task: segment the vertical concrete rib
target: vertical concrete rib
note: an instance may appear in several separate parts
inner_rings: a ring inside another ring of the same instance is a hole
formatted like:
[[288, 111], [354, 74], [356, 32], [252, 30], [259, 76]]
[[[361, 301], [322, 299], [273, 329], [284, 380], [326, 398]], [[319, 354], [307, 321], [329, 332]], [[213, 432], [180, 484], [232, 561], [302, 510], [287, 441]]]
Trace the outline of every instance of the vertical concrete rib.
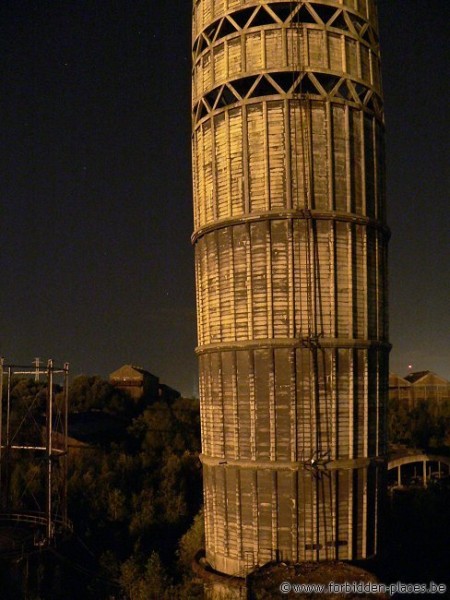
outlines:
[[389, 234], [385, 221], [383, 117], [376, 10], [373, 0], [194, 0], [193, 9], [193, 168], [195, 247], [205, 506], [208, 562], [218, 571], [243, 576], [255, 565], [277, 557], [287, 560], [359, 559], [376, 553], [378, 506], [384, 467], [388, 345], [386, 289], [386, 251]]

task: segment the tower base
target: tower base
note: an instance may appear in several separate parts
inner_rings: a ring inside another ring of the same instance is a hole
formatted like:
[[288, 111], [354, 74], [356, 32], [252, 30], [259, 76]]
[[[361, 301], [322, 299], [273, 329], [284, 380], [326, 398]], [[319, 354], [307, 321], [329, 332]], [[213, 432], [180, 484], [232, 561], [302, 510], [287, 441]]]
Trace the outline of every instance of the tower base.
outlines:
[[[205, 559], [205, 554], [202, 550], [197, 553], [193, 563], [193, 569], [196, 574], [204, 583], [205, 596], [206, 600], [270, 600], [274, 598], [303, 598], [312, 597], [311, 593], [302, 593], [295, 589], [295, 585], [308, 584], [318, 584], [326, 587], [331, 585], [335, 586], [335, 591], [328, 589], [326, 596], [328, 600], [340, 599], [344, 597], [348, 600], [365, 598], [369, 600], [383, 600], [389, 597], [382, 593], [373, 593], [367, 588], [368, 584], [375, 584], [380, 582], [374, 574], [360, 567], [351, 564], [338, 561], [308, 562], [297, 564], [278, 562], [272, 562], [254, 570], [246, 578], [234, 577], [213, 570]], [[338, 591], [338, 585], [358, 586], [354, 590]]]
[[205, 552], [202, 548], [197, 554], [192, 564], [193, 571], [204, 583], [205, 600], [246, 600], [249, 598], [246, 579], [239, 577], [235, 577], [221, 573], [212, 569], [205, 559]]

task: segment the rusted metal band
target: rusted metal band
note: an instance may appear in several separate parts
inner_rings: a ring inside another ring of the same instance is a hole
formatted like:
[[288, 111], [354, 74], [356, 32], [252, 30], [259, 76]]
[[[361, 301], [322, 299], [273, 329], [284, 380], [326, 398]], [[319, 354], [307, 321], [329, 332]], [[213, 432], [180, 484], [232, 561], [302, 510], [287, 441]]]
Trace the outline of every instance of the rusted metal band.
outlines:
[[264, 213], [250, 214], [236, 218], [227, 218], [222, 220], [218, 220], [197, 230], [192, 234], [191, 239], [192, 244], [195, 244], [197, 240], [207, 234], [220, 229], [239, 225], [271, 220], [307, 220], [334, 221], [345, 222], [368, 227], [378, 230], [385, 236], [387, 241], [390, 237], [390, 230], [384, 223], [377, 219], [362, 216], [351, 213], [347, 213], [335, 211], [298, 210], [294, 210], [273, 211]]
[[[266, 348], [274, 349], [277, 348], [310, 348], [308, 340], [301, 338], [275, 338], [271, 339], [254, 340], [242, 342], [237, 341], [223, 342], [198, 346], [195, 350], [196, 354], [199, 355], [217, 352], [253, 350], [257, 349]], [[316, 349], [333, 349], [337, 348], [358, 349], [380, 349], [390, 351], [392, 345], [388, 342], [377, 340], [358, 339], [336, 338], [323, 338], [319, 337], [316, 343]]]
[[374, 457], [361, 457], [353, 459], [340, 459], [317, 463], [315, 467], [311, 461], [279, 461], [234, 459], [230, 459], [223, 457], [213, 457], [200, 454], [200, 459], [203, 465], [212, 467], [250, 469], [254, 469], [303, 471], [317, 471], [348, 470], [364, 468], [375, 465], [384, 466], [387, 462], [387, 458], [382, 456]]

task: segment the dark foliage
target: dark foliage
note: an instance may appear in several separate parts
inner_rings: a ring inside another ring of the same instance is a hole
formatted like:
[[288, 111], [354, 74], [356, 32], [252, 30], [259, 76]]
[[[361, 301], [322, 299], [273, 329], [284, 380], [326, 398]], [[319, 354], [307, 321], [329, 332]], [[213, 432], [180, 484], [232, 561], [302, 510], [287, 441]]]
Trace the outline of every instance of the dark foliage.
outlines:
[[[202, 502], [201, 468], [198, 456], [200, 449], [199, 403], [196, 399], [179, 398], [170, 403], [162, 401], [143, 406], [98, 377], [76, 377], [70, 388], [69, 443], [68, 485], [69, 515], [74, 525], [74, 535], [66, 539], [59, 538], [56, 547], [37, 552], [36, 548], [15, 557], [13, 562], [4, 558], [0, 563], [1, 598], [60, 599], [79, 599], [81, 589], [83, 598], [159, 598], [184, 598], [189, 589], [189, 597], [196, 598], [198, 592], [186, 570], [187, 550], [198, 537], [199, 523], [195, 522], [194, 533], [186, 538], [182, 546], [181, 561], [177, 559], [180, 540], [193, 524]], [[38, 436], [45, 404], [45, 388], [30, 381], [18, 381], [13, 390], [15, 396], [19, 420], [21, 407], [33, 405], [36, 418], [34, 424]], [[15, 466], [11, 479], [13, 490], [32, 478], [33, 465], [20, 460]], [[43, 477], [35, 475], [33, 494], [42, 495]]]
[[391, 399], [388, 409], [388, 431], [390, 443], [401, 443], [411, 447], [424, 449], [435, 448], [450, 444], [450, 402], [444, 401], [438, 405], [423, 401], [418, 403], [413, 409], [409, 410], [405, 404]]

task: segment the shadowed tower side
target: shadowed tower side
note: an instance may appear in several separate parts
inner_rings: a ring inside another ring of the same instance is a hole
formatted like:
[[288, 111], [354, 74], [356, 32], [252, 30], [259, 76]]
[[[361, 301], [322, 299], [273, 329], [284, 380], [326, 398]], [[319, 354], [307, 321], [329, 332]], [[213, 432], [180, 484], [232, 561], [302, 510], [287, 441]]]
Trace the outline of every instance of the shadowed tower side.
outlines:
[[376, 10], [373, 0], [274, 1], [252, 0], [195, 0], [193, 8], [193, 135], [194, 225], [203, 462], [207, 560], [215, 570], [242, 577], [256, 565], [272, 560], [362, 559], [376, 554], [378, 507], [384, 477], [386, 444], [385, 415], [389, 353], [386, 294], [388, 231], [385, 218], [383, 120]]

